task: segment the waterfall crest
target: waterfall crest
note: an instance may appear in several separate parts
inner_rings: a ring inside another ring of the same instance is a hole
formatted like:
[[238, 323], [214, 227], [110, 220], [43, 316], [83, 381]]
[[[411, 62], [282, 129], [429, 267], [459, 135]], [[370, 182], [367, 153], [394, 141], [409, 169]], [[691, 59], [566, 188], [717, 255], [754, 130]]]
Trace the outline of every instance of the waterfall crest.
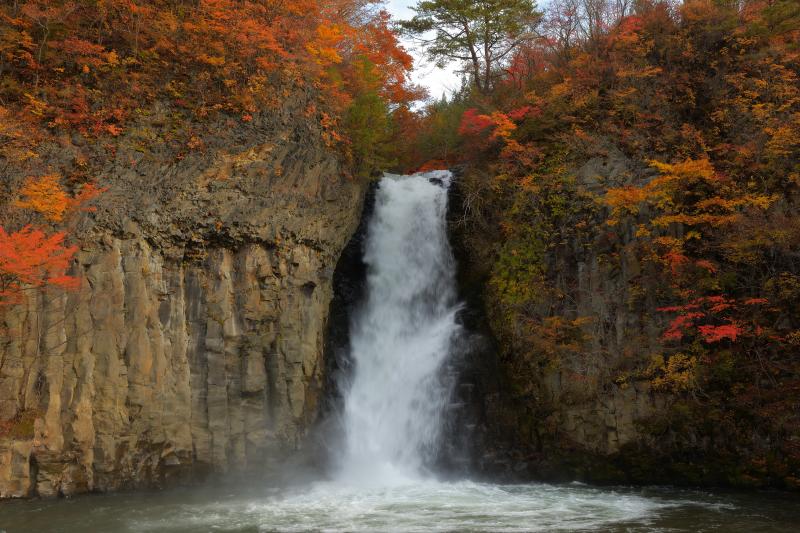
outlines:
[[449, 387], [442, 375], [442, 366], [449, 354], [452, 341], [460, 329], [455, 319], [458, 308], [454, 275], [455, 269], [446, 229], [447, 193], [452, 175], [446, 170], [408, 176], [385, 175], [378, 186], [374, 211], [369, 223], [364, 258], [368, 268], [365, 300], [355, 314], [351, 324], [351, 357], [354, 369], [347, 383], [341, 384], [344, 394], [343, 423], [345, 434], [345, 449], [339, 469], [339, 477], [362, 482], [390, 482], [420, 478], [438, 448], [441, 430], [441, 416], [449, 397]]

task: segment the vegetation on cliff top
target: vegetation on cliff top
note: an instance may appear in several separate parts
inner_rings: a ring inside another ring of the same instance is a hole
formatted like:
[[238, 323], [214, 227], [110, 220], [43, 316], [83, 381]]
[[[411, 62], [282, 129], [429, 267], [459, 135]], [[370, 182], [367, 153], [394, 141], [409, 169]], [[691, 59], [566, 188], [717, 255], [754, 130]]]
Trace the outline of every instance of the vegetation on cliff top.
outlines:
[[202, 0], [148, 1], [126, 0], [27, 0], [0, 3], [0, 164], [4, 174], [2, 186], [5, 228], [0, 235], [0, 304], [16, 302], [24, 287], [51, 285], [65, 287], [70, 283], [64, 273], [75, 250], [65, 244], [64, 215], [97, 195], [103, 181], [87, 149], [64, 168], [52, 168], [48, 151], [63, 142], [102, 148], [112, 160], [120, 147], [131, 146], [138, 151], [169, 150], [177, 161], [191, 151], [204, 152], [203, 138], [221, 127], [250, 122], [261, 112], [271, 113], [299, 91], [313, 94], [304, 115], [322, 127], [325, 142], [342, 153], [361, 176], [389, 163], [388, 147], [394, 133], [394, 114], [402, 115], [421, 93], [406, 80], [412, 62], [389, 25], [388, 15], [375, 0], [247, 0]]

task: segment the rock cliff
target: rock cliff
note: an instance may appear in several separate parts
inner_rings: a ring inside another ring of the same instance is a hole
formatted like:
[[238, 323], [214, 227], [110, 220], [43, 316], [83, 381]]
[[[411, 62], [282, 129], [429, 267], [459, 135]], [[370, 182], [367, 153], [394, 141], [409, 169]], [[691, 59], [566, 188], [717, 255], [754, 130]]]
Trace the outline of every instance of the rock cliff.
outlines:
[[[218, 123], [202, 140], [204, 150], [182, 155], [155, 154], [121, 143], [114, 156], [100, 165], [108, 191], [101, 197], [97, 211], [83, 215], [72, 232], [81, 247], [71, 274], [80, 278], [80, 289], [64, 294], [32, 294], [25, 305], [4, 313], [0, 343], [0, 419], [11, 423], [0, 437], [0, 497], [45, 496], [152, 486], [209, 472], [252, 471], [297, 448], [314, 417], [323, 380], [323, 344], [334, 268], [340, 253], [358, 223], [365, 185], [349, 178], [325, 140], [318, 122], [307, 116], [308, 102], [294, 99], [246, 124]], [[52, 147], [52, 164], [70, 160], [82, 148], [80, 138]]]
[[[605, 156], [568, 162], [569, 188], [559, 185], [556, 196], [543, 186], [534, 199], [544, 207], [533, 210], [534, 201], [513, 203], [488, 189], [494, 178], [478, 168], [468, 168], [456, 184], [452, 201], [451, 232], [460, 267], [460, 282], [468, 304], [470, 326], [491, 342], [472, 354], [460, 377], [469, 394], [462, 394], [475, 424], [475, 467], [487, 474], [518, 479], [581, 480], [603, 483], [652, 483], [797, 488], [796, 463], [775, 448], [792, 439], [775, 419], [794, 417], [794, 410], [780, 405], [780, 416], [759, 418], [730, 406], [735, 387], [730, 364], [721, 370], [703, 370], [689, 349], [679, 353], [667, 346], [662, 335], [668, 326], [670, 315], [661, 311], [666, 283], [638, 253], [642, 244], [635, 224], [624, 221], [609, 229], [594, 197], [606, 187], [649, 178], [651, 170], [610, 147]], [[517, 223], [531, 229], [525, 240], [507, 241], [498, 229], [501, 208], [521, 215]], [[731, 352], [720, 349], [707, 358], [727, 362]], [[506, 281], [504, 268], [512, 274], [505, 295], [498, 295], [498, 285]], [[519, 294], [526, 304], [516, 307], [501, 304]], [[704, 379], [705, 389], [696, 387]]]

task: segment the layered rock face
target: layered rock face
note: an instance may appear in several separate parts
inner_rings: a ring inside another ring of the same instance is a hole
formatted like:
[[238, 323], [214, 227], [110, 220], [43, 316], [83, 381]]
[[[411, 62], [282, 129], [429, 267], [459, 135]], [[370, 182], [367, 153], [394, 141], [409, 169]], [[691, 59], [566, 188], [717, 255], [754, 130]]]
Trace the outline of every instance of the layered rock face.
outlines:
[[[171, 162], [122, 149], [104, 169], [110, 189], [101, 198], [98, 211], [84, 215], [74, 232], [81, 246], [71, 274], [80, 278], [80, 289], [66, 294], [32, 294], [25, 305], [5, 312], [0, 350], [0, 420], [10, 421], [0, 439], [0, 497], [44, 496], [160, 485], [168, 481], [206, 472], [255, 471], [297, 447], [314, 417], [323, 380], [323, 339], [332, 289], [332, 274], [340, 253], [359, 222], [364, 186], [345, 176], [316, 122], [303, 118], [304, 101], [291, 103], [207, 143], [206, 153]], [[58, 147], [67, 154], [77, 146]]]
[[[491, 245], [485, 236], [492, 234], [478, 223], [462, 223], [467, 184], [458, 183], [454, 194], [451, 231], [461, 270], [461, 282], [468, 305], [471, 329], [481, 332], [486, 344], [471, 355], [462, 373], [462, 380], [471, 390], [468, 399], [476, 429], [476, 467], [488, 473], [520, 479], [588, 480], [598, 482], [671, 482], [658, 477], [660, 450], [667, 447], [672, 434], [663, 431], [658, 442], [647, 426], [673, 406], [678, 395], [654, 388], [650, 377], [642, 371], [663, 348], [661, 336], [666, 320], [654, 300], [657, 286], [641, 286], [644, 267], [636, 257], [635, 227], [618, 226], [620, 255], [610, 259], [607, 232], [588, 230], [586, 241], [572, 241], [550, 246], [543, 257], [549, 291], [542, 290], [537, 306], [531, 310], [545, 325], [537, 339], [524, 335], [524, 328], [505, 327], [488, 282], [494, 257], [488, 256]], [[598, 176], [607, 181], [632, 173], [631, 162], [615, 152], [612, 157], [590, 161], [574, 171], [581, 185], [590, 190], [597, 185]], [[558, 321], [548, 330], [547, 316], [557, 315]], [[475, 180], [469, 168], [463, 180]], [[642, 460], [654, 462], [648, 465], [630, 464]]]

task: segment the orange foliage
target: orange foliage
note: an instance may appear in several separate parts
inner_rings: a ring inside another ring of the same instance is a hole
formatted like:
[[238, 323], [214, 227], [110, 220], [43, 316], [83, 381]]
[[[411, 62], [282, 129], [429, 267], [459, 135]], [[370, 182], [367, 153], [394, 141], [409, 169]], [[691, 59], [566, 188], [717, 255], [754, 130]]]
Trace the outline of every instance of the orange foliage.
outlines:
[[660, 171], [661, 175], [640, 187], [611, 188], [607, 192], [604, 199], [612, 211], [607, 223], [615, 226], [623, 216], [637, 215], [642, 204], [648, 204], [661, 214], [650, 219], [649, 224], [655, 228], [677, 224], [697, 227], [701, 226], [718, 227], [730, 225], [739, 220], [741, 211], [748, 208], [765, 210], [776, 200], [777, 196], [746, 194], [733, 188], [731, 183], [715, 171], [710, 161], [706, 158], [695, 160], [690, 159], [674, 164], [651, 161], [650, 165]]
[[642, 188], [629, 186], [627, 187], [610, 189], [606, 192], [605, 201], [612, 210], [611, 216], [608, 220], [609, 224], [614, 225], [618, 223], [622, 216], [635, 215], [638, 213], [639, 207], [647, 198], [646, 191]]
[[21, 112], [17, 120], [36, 122], [46, 127], [75, 130], [86, 136], [121, 135], [127, 122], [150, 103], [163, 100], [192, 111], [200, 119], [218, 111], [249, 117], [260, 108], [277, 105], [275, 88], [287, 84], [312, 84], [331, 92], [330, 105], [340, 112], [337, 95], [346, 104], [354, 93], [365, 89], [356, 80], [362, 59], [376, 65], [374, 85], [388, 102], [406, 102], [420, 96], [407, 83], [406, 72], [411, 68], [411, 57], [402, 49], [384, 11], [376, 10], [374, 0], [337, 0], [329, 3], [316, 0], [200, 0], [196, 2], [140, 2], [132, 0], [105, 0], [97, 4], [62, 0], [30, 0], [0, 5], [0, 69], [5, 79], [0, 86], [0, 102]]
[[59, 176], [49, 174], [38, 177], [30, 177], [26, 179], [19, 193], [22, 198], [14, 202], [17, 207], [30, 209], [39, 213], [47, 220], [53, 222], [61, 221], [69, 203], [69, 197], [59, 184]]
[[32, 210], [39, 213], [49, 222], [61, 222], [66, 212], [77, 209], [84, 210], [92, 210], [92, 208], [83, 206], [106, 190], [91, 183], [84, 184], [78, 194], [72, 197], [67, 194], [59, 183], [59, 176], [52, 174], [48, 174], [38, 177], [28, 177], [19, 191], [21, 198], [13, 202], [16, 207]]
[[[103, 137], [112, 151], [138, 119], [147, 120], [154, 105], [165, 106], [171, 121], [205, 120], [221, 113], [249, 123], [258, 111], [277, 107], [288, 94], [308, 85], [321, 96], [308, 117], [319, 119], [327, 143], [351, 145], [339, 127], [350, 103], [362, 93], [377, 94], [387, 111], [421, 96], [408, 82], [407, 75], [413, 59], [400, 45], [386, 12], [379, 9], [378, 0], [198, 0], [190, 2], [151, 2], [135, 0], [103, 0], [99, 2], [77, 2], [70, 0], [27, 0], [0, 3], [0, 157], [20, 166], [35, 158], [41, 141], [59, 142], [80, 135], [99, 145]], [[17, 232], [2, 230], [0, 274], [4, 302], [22, 288], [50, 285], [68, 287], [71, 281], [62, 275], [75, 249], [65, 246], [65, 233], [53, 233], [29, 226]], [[86, 204], [105, 189], [87, 182], [71, 194], [61, 187], [59, 174], [49, 173], [26, 178], [10, 205], [36, 213], [48, 224], [64, 223], [70, 212], [93, 209]], [[175, 145], [199, 150], [204, 144], [189, 128], [163, 128], [190, 132]], [[86, 175], [85, 159], [76, 175]]]
[[[670, 314], [662, 336], [670, 356], [655, 367], [659, 376], [672, 374], [671, 363], [702, 394], [688, 399], [692, 409], [676, 411], [677, 419], [696, 423], [695, 432], [732, 421], [747, 420], [748, 430], [720, 432], [721, 457], [735, 458], [758, 442], [784, 443], [800, 433], [797, 413], [800, 331], [800, 265], [796, 259], [800, 243], [800, 9], [797, 0], [592, 2], [549, 0], [540, 39], [517, 50], [490, 94], [464, 89], [449, 102], [432, 104], [429, 120], [440, 140], [459, 134], [458, 143], [442, 142], [443, 153], [427, 150], [423, 159], [455, 155], [471, 163], [462, 187], [479, 200], [471, 235], [481, 262], [475, 269], [490, 271], [488, 286], [514, 286], [513, 298], [498, 290], [487, 299], [492, 327], [503, 345], [521, 390], [537, 382], [542, 364], [552, 364], [565, 374], [577, 359], [542, 352], [525, 334], [527, 323], [575, 316], [584, 293], [582, 266], [596, 260], [602, 280], [627, 281], [628, 287], [599, 284], [593, 290], [639, 316], [641, 323], [624, 325], [627, 339], [610, 350], [640, 349], [637, 334], [649, 335], [654, 302], [675, 302], [660, 310]], [[800, 458], [795, 452], [793, 462], [756, 475], [769, 484], [792, 471], [791, 486], [795, 487]], [[495, 133], [501, 114], [516, 126]], [[584, 347], [582, 351], [604, 357], [605, 349]]]
[[66, 289], [75, 288], [78, 282], [76, 278], [64, 275], [77, 248], [73, 246], [64, 246], [65, 234], [60, 232], [47, 235], [41, 230], [27, 226], [16, 232], [8, 233], [0, 226], [0, 306], [20, 302], [23, 290], [27, 288], [39, 288], [50, 286]]
[[445, 170], [448, 168], [448, 164], [442, 160], [429, 160], [420, 166], [415, 172], [428, 172], [436, 170]]
[[99, 187], [95, 184], [90, 182], [82, 185], [78, 193], [73, 196], [69, 201], [68, 210], [81, 211], [88, 212], [95, 211], [95, 207], [86, 205], [90, 202], [109, 189], [106, 187]]
[[[17, 231], [8, 232], [0, 225], [0, 306], [22, 303], [24, 290], [53, 287], [68, 290], [77, 287], [78, 280], [65, 274], [77, 247], [65, 245], [66, 233], [62, 231], [49, 234], [43, 229], [28, 225]], [[41, 215], [45, 221], [52, 223], [62, 222], [67, 214], [71, 212], [92, 210], [88, 203], [106, 190], [91, 183], [83, 184], [78, 193], [71, 197], [59, 184], [59, 177], [53, 173], [41, 176], [27, 178], [19, 192], [19, 198], [12, 204], [16, 207], [33, 211]]]
[[307, 48], [319, 65], [325, 67], [342, 62], [342, 58], [339, 54], [338, 48], [344, 39], [344, 35], [338, 25], [334, 24], [321, 24], [317, 29], [315, 38], [307, 44]]

